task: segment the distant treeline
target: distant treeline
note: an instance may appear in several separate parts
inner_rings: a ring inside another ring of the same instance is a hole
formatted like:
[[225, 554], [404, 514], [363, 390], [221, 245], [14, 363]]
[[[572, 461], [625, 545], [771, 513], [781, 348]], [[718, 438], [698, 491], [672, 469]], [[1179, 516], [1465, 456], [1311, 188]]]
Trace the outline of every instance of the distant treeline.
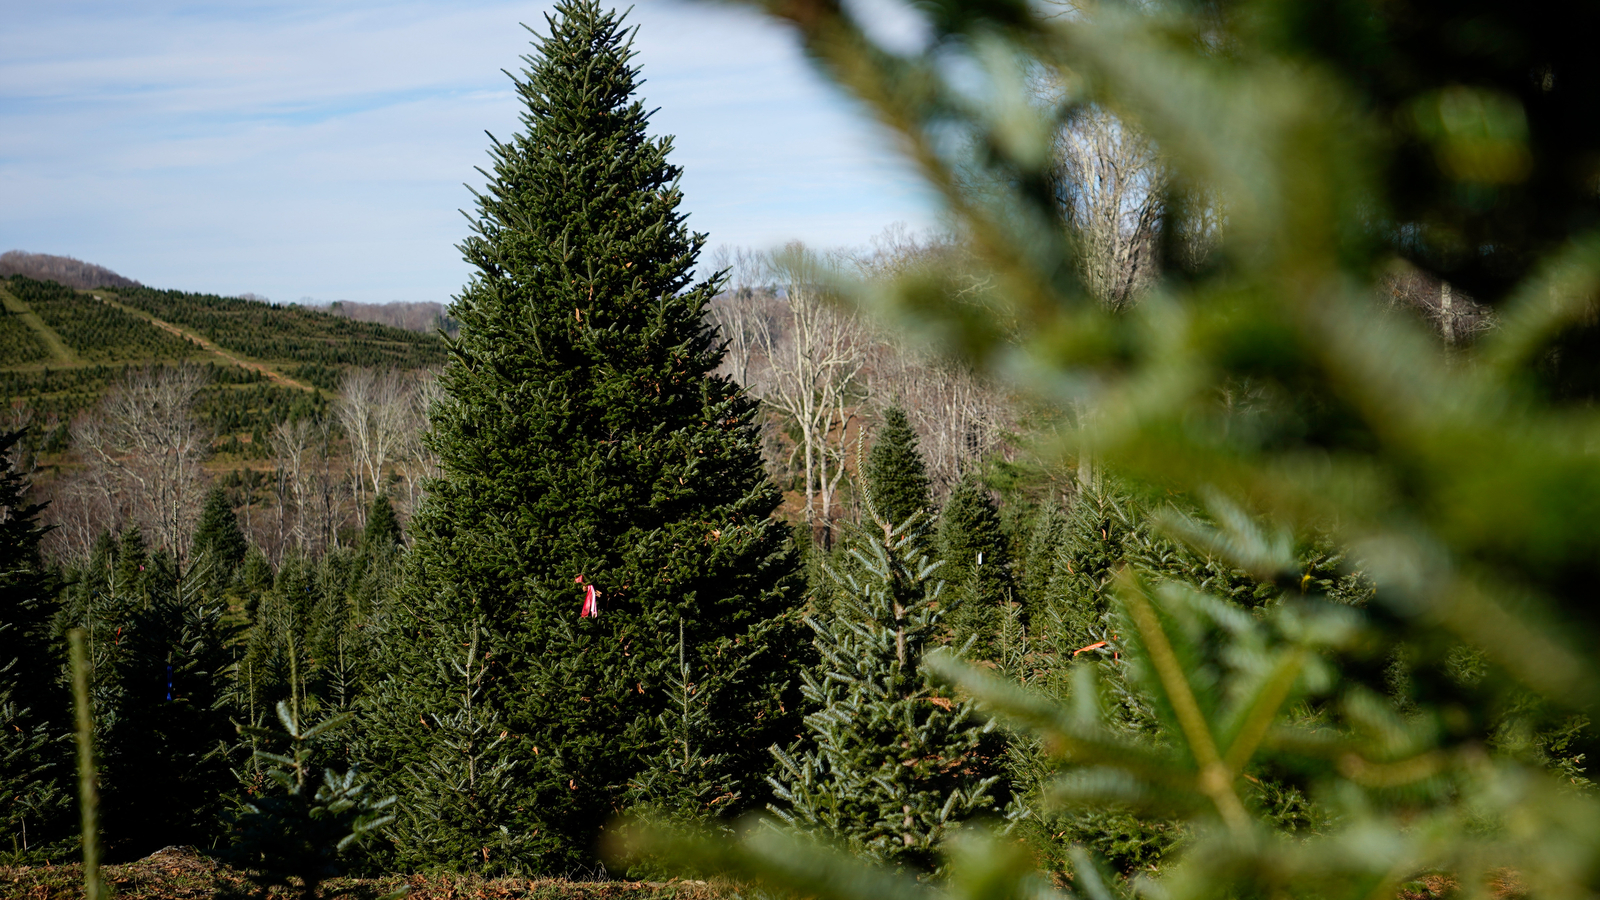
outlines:
[[106, 268], [69, 257], [12, 250], [0, 255], [0, 277], [23, 275], [33, 279], [54, 281], [67, 286], [79, 288], [116, 287], [137, 287], [140, 283]]
[[354, 320], [387, 325], [415, 332], [432, 334], [439, 329], [452, 334], [460, 327], [446, 315], [447, 305], [436, 302], [404, 302], [400, 301], [378, 304], [357, 303], [348, 301], [335, 301], [328, 306], [328, 311], [336, 315]]

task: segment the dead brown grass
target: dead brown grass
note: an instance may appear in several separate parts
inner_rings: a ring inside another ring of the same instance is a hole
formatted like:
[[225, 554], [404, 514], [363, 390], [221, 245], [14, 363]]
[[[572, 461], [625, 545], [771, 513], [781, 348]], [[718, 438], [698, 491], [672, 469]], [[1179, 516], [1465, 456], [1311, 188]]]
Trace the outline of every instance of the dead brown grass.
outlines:
[[[331, 880], [323, 884], [322, 896], [374, 900], [405, 886], [408, 900], [726, 900], [735, 894], [730, 886], [700, 881], [638, 882], [620, 881], [584, 882], [555, 879], [504, 878], [491, 879], [446, 875], [413, 875], [366, 879], [344, 878]], [[241, 873], [208, 859], [186, 848], [168, 848], [136, 862], [103, 867], [103, 875], [117, 900], [298, 900], [299, 891], [261, 890]], [[74, 900], [82, 896], [82, 873], [79, 865], [0, 868], [0, 899], [13, 900]]]

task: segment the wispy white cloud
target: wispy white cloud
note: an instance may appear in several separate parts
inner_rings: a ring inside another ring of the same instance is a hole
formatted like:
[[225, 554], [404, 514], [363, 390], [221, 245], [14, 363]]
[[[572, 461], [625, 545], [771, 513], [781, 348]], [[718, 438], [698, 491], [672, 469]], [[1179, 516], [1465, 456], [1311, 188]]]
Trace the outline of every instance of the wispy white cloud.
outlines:
[[[156, 285], [232, 293], [252, 291], [285, 301], [305, 296], [371, 301], [445, 299], [468, 274], [453, 246], [467, 231], [458, 210], [472, 202], [464, 183], [481, 185], [490, 131], [505, 138], [518, 128], [519, 105], [501, 68], [518, 71], [530, 37], [519, 21], [542, 28], [545, 6], [500, 2], [277, 2], [200, 6], [179, 2], [31, 4], [10, 14], [7, 54], [0, 56], [0, 248], [72, 254]], [[808, 69], [791, 37], [779, 26], [740, 10], [663, 0], [643, 0], [631, 14], [655, 130], [673, 134], [693, 228], [710, 233], [713, 244], [771, 245], [794, 237], [816, 244], [859, 244], [893, 221], [927, 222], [931, 205], [878, 131]]]

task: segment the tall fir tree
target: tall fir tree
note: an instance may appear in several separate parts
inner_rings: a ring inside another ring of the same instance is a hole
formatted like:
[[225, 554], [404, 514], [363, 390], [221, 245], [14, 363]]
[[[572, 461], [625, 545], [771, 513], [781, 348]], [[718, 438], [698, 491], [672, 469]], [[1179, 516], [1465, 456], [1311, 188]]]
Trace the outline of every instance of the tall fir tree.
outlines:
[[1009, 542], [1003, 530], [999, 511], [984, 484], [976, 475], [969, 473], [958, 482], [944, 505], [939, 522], [939, 545], [944, 564], [940, 574], [949, 586], [947, 590], [954, 611], [950, 618], [956, 643], [963, 646], [969, 639], [975, 642], [971, 654], [976, 658], [994, 660], [998, 651], [1000, 631], [1010, 604], [1014, 602]]
[[918, 446], [918, 439], [903, 409], [897, 405], [885, 410], [875, 432], [872, 446], [868, 453], [863, 473], [872, 495], [872, 501], [879, 516], [891, 523], [905, 523], [915, 514], [927, 515], [932, 507], [932, 486]]
[[[675, 736], [664, 726], [681, 622], [689, 667], [722, 687], [700, 736], [727, 789], [758, 802], [767, 743], [792, 732], [797, 690], [789, 684], [795, 563], [786, 530], [771, 518], [781, 494], [764, 476], [753, 402], [715, 370], [724, 348], [704, 313], [719, 284], [692, 273], [705, 237], [687, 230], [669, 140], [647, 134], [648, 111], [635, 95], [638, 75], [623, 19], [590, 0], [561, 0], [514, 85], [525, 105], [522, 132], [492, 147], [493, 168], [463, 253], [477, 271], [450, 310], [462, 327], [441, 380], [446, 396], [432, 411], [430, 441], [439, 455], [442, 473], [410, 527], [415, 546], [385, 629], [390, 676], [368, 700], [365, 752], [388, 785], [440, 758], [440, 742], [461, 740], [464, 728], [434, 728], [428, 718], [456, 715], [471, 683], [478, 721], [497, 721], [509, 736], [499, 746], [474, 745], [484, 767], [520, 759], [523, 773], [470, 815], [435, 815], [427, 803], [409, 804], [397, 833], [416, 837], [398, 851], [417, 864], [479, 869], [490, 842], [520, 856], [505, 865], [561, 872], [592, 863], [597, 833], [626, 804], [629, 785], [645, 781]], [[486, 652], [471, 682], [444, 661], [458, 660], [474, 627]]]

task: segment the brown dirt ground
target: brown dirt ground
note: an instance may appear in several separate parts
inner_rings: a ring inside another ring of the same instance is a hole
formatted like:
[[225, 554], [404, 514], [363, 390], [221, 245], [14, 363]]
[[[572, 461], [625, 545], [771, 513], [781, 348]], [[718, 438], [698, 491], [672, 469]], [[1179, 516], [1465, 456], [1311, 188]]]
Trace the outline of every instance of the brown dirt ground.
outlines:
[[[362, 900], [376, 900], [403, 886], [408, 887], [407, 900], [726, 900], [735, 893], [729, 886], [697, 881], [643, 882], [613, 881], [595, 882], [518, 878], [484, 879], [459, 876], [416, 876], [367, 879], [332, 879], [322, 886], [323, 897], [344, 896]], [[102, 875], [117, 900], [299, 900], [298, 890], [285, 893], [281, 887], [263, 892], [241, 873], [206, 858], [188, 848], [168, 848], [136, 862], [102, 867]], [[83, 896], [81, 866], [0, 867], [0, 898], [7, 900], [77, 900]]]

